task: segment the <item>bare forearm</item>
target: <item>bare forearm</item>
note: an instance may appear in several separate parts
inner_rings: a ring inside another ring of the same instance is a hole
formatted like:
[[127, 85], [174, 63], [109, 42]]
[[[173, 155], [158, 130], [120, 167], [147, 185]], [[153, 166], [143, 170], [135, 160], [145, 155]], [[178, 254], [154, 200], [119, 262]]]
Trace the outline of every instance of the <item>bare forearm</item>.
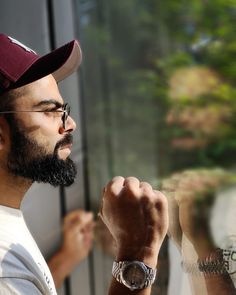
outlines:
[[70, 260], [64, 255], [63, 251], [60, 250], [54, 254], [47, 262], [50, 270], [52, 274], [53, 278], [56, 288], [59, 288], [62, 284], [65, 279], [73, 270], [75, 266], [74, 262]]
[[230, 278], [229, 274], [223, 274], [225, 275], [205, 276], [205, 281], [208, 295], [236, 295], [236, 291], [233, 283], [231, 278]]
[[206, 274], [208, 273], [203, 273], [203, 279], [204, 279], [208, 295], [236, 295], [236, 291], [232, 280], [230, 276], [227, 272], [224, 263], [224, 258], [222, 250], [213, 248], [208, 245], [207, 247], [195, 247], [199, 257], [200, 261], [202, 261], [206, 260], [206, 257], [211, 257], [211, 259], [215, 260], [215, 266], [213, 265], [215, 268], [215, 271], [217, 271], [217, 265], [219, 265], [221, 272], [221, 273], [216, 274], [212, 273]]

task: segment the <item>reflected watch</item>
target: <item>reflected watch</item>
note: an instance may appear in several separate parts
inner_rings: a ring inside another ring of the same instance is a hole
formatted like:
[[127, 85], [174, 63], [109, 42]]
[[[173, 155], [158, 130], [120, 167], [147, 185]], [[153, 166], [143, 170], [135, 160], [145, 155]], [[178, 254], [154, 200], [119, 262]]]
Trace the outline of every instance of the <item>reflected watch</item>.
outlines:
[[132, 291], [146, 288], [152, 285], [155, 280], [156, 274], [156, 269], [154, 269], [148, 266], [144, 263], [140, 261], [120, 261], [118, 262], [113, 262], [112, 274], [117, 281], [124, 285]]

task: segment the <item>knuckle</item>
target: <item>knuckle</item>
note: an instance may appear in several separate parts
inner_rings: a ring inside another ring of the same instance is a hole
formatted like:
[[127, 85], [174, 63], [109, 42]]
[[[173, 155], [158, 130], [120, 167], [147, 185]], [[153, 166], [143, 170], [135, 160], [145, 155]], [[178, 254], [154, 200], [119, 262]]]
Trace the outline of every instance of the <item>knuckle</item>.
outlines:
[[154, 192], [158, 199], [166, 199], [165, 195], [160, 191], [156, 190], [154, 190]]
[[137, 190], [132, 184], [129, 184], [125, 186], [123, 190], [123, 195], [129, 196], [132, 197], [136, 197], [138, 195]]
[[164, 210], [166, 211], [168, 207], [168, 201], [165, 195], [158, 191], [156, 191], [156, 198], [157, 196], [156, 203], [156, 208], [159, 210]]
[[141, 188], [144, 194], [149, 194], [147, 195], [153, 194], [152, 186], [148, 183], [146, 182], [141, 182], [140, 184], [140, 188]]
[[139, 182], [138, 178], [137, 178], [133, 176], [128, 176], [130, 177], [125, 178], [125, 181], [138, 181]]
[[112, 183], [119, 181], [124, 181], [124, 177], [120, 176], [116, 176], [112, 178], [114, 179], [111, 180], [111, 184]]
[[152, 186], [147, 182], [143, 181], [139, 183], [141, 184], [140, 185], [144, 187], [147, 187], [145, 186], [152, 188]]
[[78, 209], [80, 210], [77, 210], [76, 214], [77, 212], [77, 216], [76, 216], [78, 219], [81, 218], [86, 214], [84, 210], [82, 209]]
[[124, 188], [123, 188], [125, 193], [128, 193], [132, 195], [136, 195], [138, 193], [139, 187], [139, 180], [136, 178], [132, 176], [128, 177], [127, 177], [124, 182]]
[[111, 195], [112, 196], [116, 196], [121, 188], [122, 188], [124, 180], [124, 178], [120, 176], [117, 176], [113, 178], [108, 184], [106, 188], [106, 194], [104, 194], [104, 197]]
[[117, 194], [116, 184], [114, 182], [110, 187], [109, 192], [110, 196], [115, 197]]

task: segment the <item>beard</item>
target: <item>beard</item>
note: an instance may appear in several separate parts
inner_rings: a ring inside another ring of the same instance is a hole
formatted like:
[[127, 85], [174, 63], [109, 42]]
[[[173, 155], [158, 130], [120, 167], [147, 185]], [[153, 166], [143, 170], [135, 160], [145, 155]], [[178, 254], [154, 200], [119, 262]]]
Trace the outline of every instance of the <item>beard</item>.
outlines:
[[55, 187], [60, 185], [69, 186], [74, 183], [77, 172], [74, 162], [69, 157], [65, 160], [58, 158], [58, 149], [64, 145], [72, 143], [73, 138], [71, 134], [66, 134], [66, 136], [56, 144], [54, 151], [51, 155], [46, 151], [45, 147], [39, 144], [36, 140], [29, 138], [19, 126], [19, 122], [14, 119], [10, 120], [15, 122], [10, 124], [11, 134], [11, 149], [8, 155], [7, 164], [9, 172], [16, 176], [19, 176], [30, 180], [33, 182], [39, 182], [48, 183]]

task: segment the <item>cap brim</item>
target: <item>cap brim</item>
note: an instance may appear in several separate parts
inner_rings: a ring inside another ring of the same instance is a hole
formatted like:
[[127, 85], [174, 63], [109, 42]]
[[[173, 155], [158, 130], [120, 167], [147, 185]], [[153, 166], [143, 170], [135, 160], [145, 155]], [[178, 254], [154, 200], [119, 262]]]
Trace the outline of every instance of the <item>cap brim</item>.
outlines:
[[35, 81], [48, 75], [52, 74], [57, 82], [59, 82], [67, 77], [73, 73], [79, 66], [81, 62], [82, 58], [82, 54], [80, 46], [77, 40], [74, 40], [42, 57], [38, 58], [29, 68], [18, 81], [14, 84], [14, 88], [20, 87]]

